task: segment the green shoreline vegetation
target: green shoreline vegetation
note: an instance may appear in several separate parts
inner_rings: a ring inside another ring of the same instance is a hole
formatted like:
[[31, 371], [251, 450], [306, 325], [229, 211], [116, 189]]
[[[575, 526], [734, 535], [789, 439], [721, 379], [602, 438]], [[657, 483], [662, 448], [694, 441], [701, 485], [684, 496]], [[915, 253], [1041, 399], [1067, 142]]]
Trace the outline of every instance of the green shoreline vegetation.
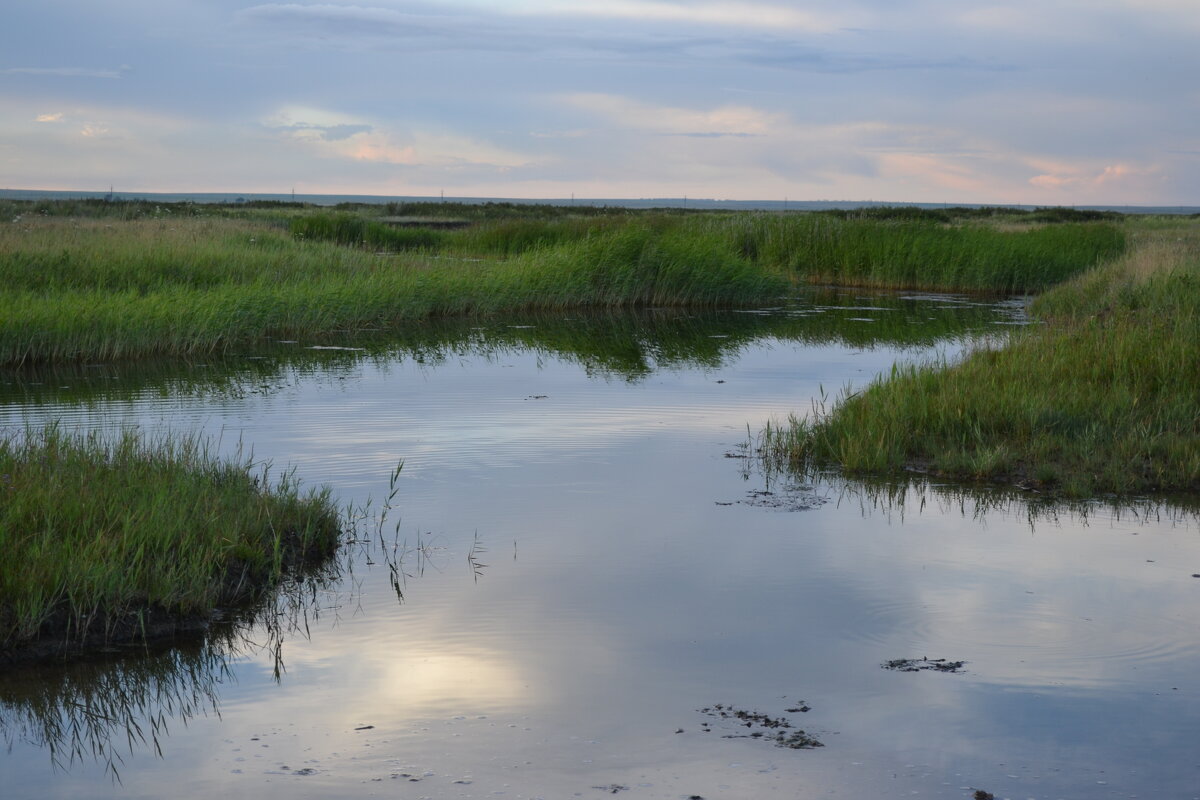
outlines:
[[1018, 332], [1004, 342], [980, 348], [956, 365], [937, 364], [899, 368], [860, 391], [841, 397], [832, 409], [818, 404], [811, 415], [765, 431], [763, 451], [767, 460], [803, 473], [834, 467], [849, 475], [894, 474], [909, 471], [990, 483], [1005, 483], [1074, 499], [1109, 493], [1200, 493], [1200, 244], [1200, 227], [1193, 220], [1129, 222], [1134, 242], [1128, 253], [1046, 292], [1030, 308], [1041, 323]]
[[573, 308], [727, 307], [774, 301], [799, 283], [1018, 293], [1039, 291], [1122, 251], [1125, 233], [1111, 221], [1030, 222], [1024, 218], [973, 216], [947, 224], [939, 214], [850, 217], [834, 214], [633, 213], [487, 219], [455, 229], [438, 228], [428, 213], [413, 227], [392, 227], [381, 217], [296, 209], [239, 209], [240, 218], [201, 214], [186, 203], [181, 211], [122, 218], [7, 212], [0, 236], [0, 366], [158, 356], [202, 356], [271, 339], [389, 328], [434, 317]]
[[150, 440], [130, 430], [115, 436], [69, 435], [53, 427], [0, 437], [0, 552], [6, 554], [0, 580], [0, 662], [68, 654], [99, 644], [154, 638], [205, 627], [214, 608], [242, 605], [259, 599], [285, 575], [320, 562], [336, 551], [343, 523], [326, 490], [301, 493], [291, 473], [270, 482], [267, 468], [217, 459], [199, 439], [178, 437]]

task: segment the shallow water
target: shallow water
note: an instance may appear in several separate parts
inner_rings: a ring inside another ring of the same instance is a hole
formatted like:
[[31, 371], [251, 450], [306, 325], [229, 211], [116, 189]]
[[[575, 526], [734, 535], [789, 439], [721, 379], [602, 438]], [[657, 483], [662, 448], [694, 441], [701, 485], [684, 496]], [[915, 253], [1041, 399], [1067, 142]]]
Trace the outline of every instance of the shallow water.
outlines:
[[[0, 758], [6, 796], [157, 798], [163, 796], [530, 798], [967, 797], [975, 787], [1011, 798], [1200, 797], [1200, 599], [1200, 530], [1193, 515], [1167, 506], [1052, 508], [1001, 493], [971, 494], [949, 487], [873, 487], [827, 479], [807, 486], [764, 475], [745, 454], [749, 433], [888, 369], [896, 361], [956, 355], [965, 337], [988, 336], [1019, 320], [1019, 304], [971, 304], [960, 298], [827, 294], [759, 313], [536, 317], [424, 328], [402, 338], [294, 343], [209, 364], [102, 366], [0, 376], [0, 422], [204, 431], [228, 451], [251, 447], [256, 458], [292, 465], [306, 484], [329, 483], [343, 502], [380, 512], [391, 472], [403, 460], [393, 510], [342, 555], [339, 578], [301, 588], [283, 615], [153, 654], [0, 675], [0, 723], [10, 747]], [[732, 720], [700, 712], [718, 703], [787, 720], [825, 744], [813, 750], [782, 749]], [[926, 657], [966, 662], [959, 673], [885, 671], [888, 660]]]

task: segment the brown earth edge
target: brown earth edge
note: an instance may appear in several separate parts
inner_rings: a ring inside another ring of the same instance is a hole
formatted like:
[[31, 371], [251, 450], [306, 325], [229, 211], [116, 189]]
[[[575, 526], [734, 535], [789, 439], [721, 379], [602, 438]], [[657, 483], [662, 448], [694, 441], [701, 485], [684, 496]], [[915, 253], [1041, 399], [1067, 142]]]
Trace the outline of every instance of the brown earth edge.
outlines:
[[203, 635], [213, 624], [244, 616], [287, 576], [304, 574], [326, 563], [337, 549], [336, 536], [325, 542], [302, 542], [298, 536], [285, 534], [281, 570], [277, 576], [264, 569], [255, 569], [245, 562], [238, 562], [226, 568], [217, 601], [212, 608], [196, 611], [181, 611], [154, 604], [130, 608], [118, 614], [95, 613], [81, 631], [81, 621], [65, 607], [52, 614], [41, 626], [36, 635], [28, 639], [0, 644], [0, 668], [57, 660], [71, 660], [86, 656]]
[[131, 646], [163, 643], [178, 638], [199, 636], [207, 631], [212, 623], [222, 617], [219, 609], [206, 613], [181, 614], [159, 607], [147, 607], [138, 613], [129, 613], [116, 620], [107, 620], [107, 627], [101, 623], [94, 624], [83, 636], [68, 636], [71, 626], [64, 611], [54, 615], [44, 624], [36, 637], [0, 649], [0, 668], [12, 667], [54, 660], [68, 661], [93, 654], [123, 650]]
[[[876, 473], [855, 473], [855, 477], [886, 477], [890, 475], [903, 474], [947, 480], [960, 484], [987, 489], [1009, 490], [1040, 495], [1052, 500], [1088, 499], [1071, 497], [1062, 493], [1062, 480], [1044, 481], [1037, 478], [1032, 465], [1021, 463], [1014, 465], [1011, 469], [984, 476], [978, 476], [959, 471], [936, 469], [931, 458], [907, 460], [897, 473], [886, 472]], [[1153, 497], [1170, 500], [1183, 505], [1195, 506], [1200, 500], [1200, 482], [1177, 487], [1167, 487], [1147, 481], [1147, 485], [1138, 491], [1125, 494], [1100, 491], [1089, 496], [1093, 498], [1114, 497]], [[1138, 465], [1130, 463], [1129, 469], [1134, 471]]]

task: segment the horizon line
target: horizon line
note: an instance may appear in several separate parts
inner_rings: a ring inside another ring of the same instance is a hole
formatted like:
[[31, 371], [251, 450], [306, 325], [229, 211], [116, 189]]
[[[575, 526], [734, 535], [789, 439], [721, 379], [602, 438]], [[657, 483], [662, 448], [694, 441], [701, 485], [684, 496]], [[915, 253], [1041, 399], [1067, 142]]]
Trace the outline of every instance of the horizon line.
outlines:
[[745, 200], [684, 195], [648, 197], [521, 197], [470, 195], [453, 196], [437, 195], [388, 195], [342, 192], [326, 192], [198, 191], [131, 191], [70, 189], [23, 189], [2, 188], [0, 198], [13, 199], [53, 199], [64, 196], [88, 199], [109, 197], [114, 199], [135, 200], [144, 197], [216, 197], [240, 199], [293, 200], [299, 202], [305, 198], [350, 198], [383, 202], [396, 201], [483, 203], [504, 202], [524, 204], [591, 205], [598, 203], [667, 203], [685, 207], [689, 204], [781, 207], [794, 206], [914, 206], [938, 208], [969, 207], [989, 207], [1023, 209], [1047, 208], [1128, 209], [1168, 209], [1200, 211], [1200, 205], [1169, 203], [1077, 203], [1053, 205], [1015, 202], [978, 202], [878, 200], [765, 198]]

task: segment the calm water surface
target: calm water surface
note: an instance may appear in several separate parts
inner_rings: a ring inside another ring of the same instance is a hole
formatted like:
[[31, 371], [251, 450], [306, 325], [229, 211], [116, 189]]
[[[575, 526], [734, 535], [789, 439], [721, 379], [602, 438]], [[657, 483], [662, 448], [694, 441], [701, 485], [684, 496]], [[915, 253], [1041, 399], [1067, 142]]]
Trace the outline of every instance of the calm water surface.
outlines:
[[[611, 317], [566, 315], [425, 328], [398, 339], [287, 344], [215, 363], [82, 367], [43, 373], [0, 373], [0, 422], [9, 427], [60, 419], [68, 426], [204, 432], [226, 452], [251, 451], [379, 518], [395, 465], [403, 460], [393, 507], [379, 526], [366, 521], [328, 579], [300, 587], [252, 625], [222, 628], [206, 641], [81, 664], [0, 673], [0, 721], [8, 749], [0, 754], [3, 797], [542, 798], [968, 797], [976, 787], [1011, 798], [1200, 798], [1200, 579], [1200, 532], [1193, 514], [1167, 506], [1047, 508], [1001, 494], [966, 494], [951, 487], [875, 488], [827, 479], [810, 485], [764, 475], [746, 455], [748, 434], [905, 361], [956, 355], [967, 338], [994, 335], [1020, 320], [1018, 303], [980, 304], [957, 298], [827, 294], [770, 311], [689, 316], [663, 312]], [[776, 731], [701, 712], [717, 703], [787, 721], [825, 746], [795, 751], [746, 734]], [[961, 673], [886, 671], [887, 660], [923, 657], [965, 661]]]

